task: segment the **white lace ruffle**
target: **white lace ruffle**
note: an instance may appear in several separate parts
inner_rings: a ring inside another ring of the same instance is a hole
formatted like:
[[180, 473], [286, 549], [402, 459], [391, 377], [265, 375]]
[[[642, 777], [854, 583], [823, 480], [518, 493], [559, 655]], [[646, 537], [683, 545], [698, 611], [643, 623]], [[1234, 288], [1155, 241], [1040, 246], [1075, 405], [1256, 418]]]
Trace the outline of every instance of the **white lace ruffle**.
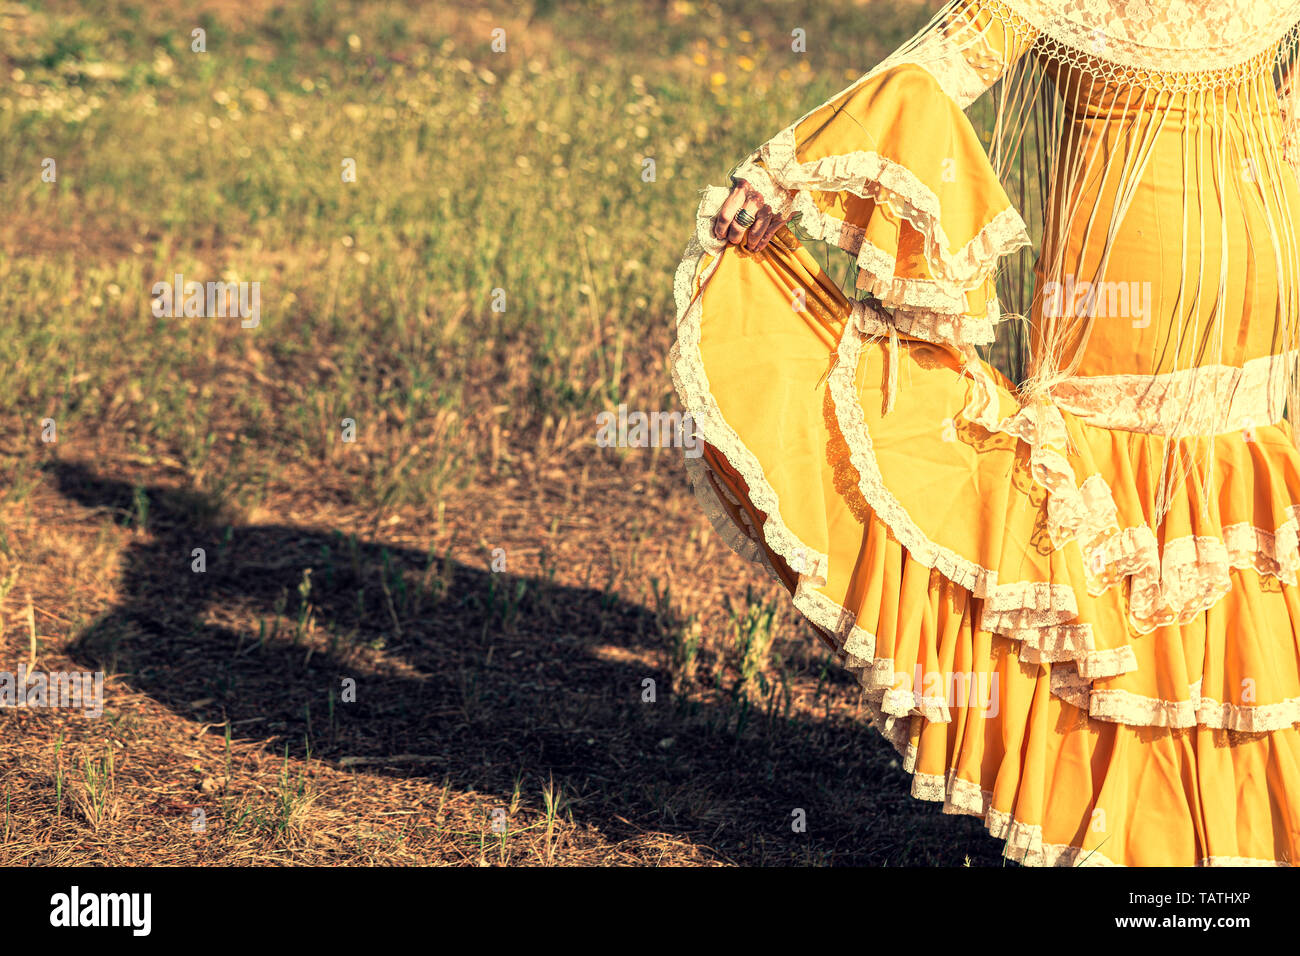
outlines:
[[1271, 48], [1300, 16], [1300, 6], [1292, 0], [1265, 3], [1260, 0], [1163, 0], [1159, 2], [1103, 0], [999, 0], [1004, 5], [1054, 42], [1075, 52], [1080, 60], [1099, 59], [1126, 67], [1178, 74], [1192, 74], [1235, 67]]
[[[963, 347], [991, 344], [1000, 315], [995, 297], [989, 296], [986, 316], [971, 316], [966, 294], [986, 284], [999, 258], [1031, 243], [1020, 214], [1010, 205], [988, 222], [974, 238], [955, 251], [942, 225], [942, 208], [937, 194], [906, 167], [874, 152], [859, 151], [804, 163], [797, 161], [795, 124], [781, 131], [735, 171], [735, 178], [746, 180], [774, 212], [786, 219], [796, 215], [811, 238], [832, 243], [857, 259], [859, 292], [877, 299], [892, 312], [898, 331], [941, 344]], [[934, 279], [898, 275], [896, 257], [868, 241], [863, 230], [818, 209], [813, 192], [847, 192], [886, 205], [923, 237], [927, 265]]]
[[1155, 376], [1131, 374], [1069, 377], [1052, 386], [1051, 395], [1054, 405], [1097, 427], [1179, 437], [1241, 431], [1252, 439], [1254, 429], [1281, 421], [1285, 406], [1289, 367], [1295, 364], [1299, 350], [1251, 359], [1241, 367], [1205, 365]]
[[[828, 556], [810, 548], [793, 534], [783, 520], [777, 495], [764, 476], [761, 465], [724, 418], [712, 394], [699, 349], [701, 304], [695, 290], [708, 280], [727, 244], [712, 237], [711, 220], [729, 192], [722, 187], [709, 187], [704, 191], [697, 215], [696, 234], [690, 241], [675, 276], [674, 291], [678, 314], [677, 339], [670, 352], [669, 363], [675, 387], [684, 406], [693, 419], [698, 437], [712, 445], [746, 481], [752, 505], [768, 517], [760, 531], [768, 546], [791, 566], [805, 568], [807, 577], [819, 586], [826, 585]], [[715, 257], [701, 272], [700, 265], [706, 254]], [[719, 510], [716, 496], [705, 504], [715, 512]], [[697, 489], [705, 485], [697, 481]]]
[[[859, 150], [802, 163], [797, 160], [796, 124], [789, 125], [760, 147], [758, 154], [765, 164], [761, 168], [751, 161], [740, 167], [748, 173], [764, 168], [767, 179], [754, 185], [771, 205], [802, 214], [800, 223], [829, 237], [837, 236], [845, 223], [818, 210], [812, 200], [812, 192], [845, 192], [889, 206], [897, 216], [907, 221], [924, 239], [927, 264], [937, 279], [969, 288], [984, 281], [999, 257], [1031, 243], [1025, 224], [1014, 207], [1008, 206], [984, 227], [979, 234], [955, 251], [943, 227], [941, 202], [933, 190], [905, 166], [875, 152]], [[767, 196], [774, 195], [776, 205]]]
[[[977, 358], [968, 354], [965, 369], [973, 384], [963, 416], [991, 432], [1013, 435], [1029, 447], [1032, 478], [1047, 491], [1047, 529], [1055, 548], [1076, 540], [1082, 551], [1090, 595], [1099, 595], [1128, 579], [1130, 621], [1140, 634], [1161, 626], [1187, 623], [1231, 590], [1231, 569], [1252, 569], [1295, 585], [1300, 559], [1300, 506], [1293, 505], [1284, 524], [1268, 531], [1245, 523], [1225, 526], [1223, 538], [1203, 536], [1172, 539], [1161, 552], [1154, 530], [1147, 526], [1120, 528], [1114, 494], [1100, 474], [1079, 483], [1064, 452], [1065, 424], [1060, 411], [1046, 401], [1026, 406], [1003, 420], [997, 414], [996, 384]], [[828, 382], [838, 424], [848, 447], [863, 498], [916, 560], [940, 572], [987, 603], [981, 626], [995, 633], [1017, 637], [1047, 660], [1078, 659], [1081, 672], [1096, 677], [1121, 673], [1082, 652], [1072, 659], [1063, 655], [1090, 649], [1090, 635], [1073, 630], [1060, 634], [1062, 625], [1077, 628], [1078, 606], [1072, 586], [1040, 582], [1000, 585], [995, 569], [986, 568], [929, 539], [886, 486], [877, 465], [855, 385], [867, 320], [849, 322]], [[856, 303], [855, 311], [871, 311], [869, 304]], [[889, 322], [887, 317], [876, 314], [875, 322]]]
[[1198, 695], [1193, 699], [1175, 701], [1149, 697], [1120, 689], [1093, 689], [1089, 691], [1088, 712], [1095, 718], [1123, 724], [1177, 728], [1201, 726], [1241, 732], [1260, 733], [1289, 728], [1300, 720], [1300, 697], [1259, 705], [1241, 705], [1226, 703]]
[[[1019, 821], [1014, 814], [993, 808], [993, 794], [975, 782], [959, 777], [953, 768], [943, 775], [916, 772], [917, 750], [911, 739], [913, 718], [934, 719], [923, 713], [914, 711], [906, 715], [893, 714], [886, 710], [887, 695], [884, 691], [867, 689], [864, 684], [864, 700], [874, 725], [891, 744], [902, 759], [903, 770], [912, 775], [911, 797], [941, 803], [943, 813], [975, 816], [980, 819], [991, 836], [1005, 841], [1004, 855], [1015, 862], [1028, 866], [1120, 866], [1101, 851], [1065, 844], [1043, 842], [1042, 826]], [[1234, 856], [1212, 855], [1197, 861], [1199, 866], [1269, 866], [1282, 865], [1271, 860]], [[1052, 668], [1052, 694], [1068, 699], [1069, 691], [1057, 687], [1058, 668]]]
[[[1244, 524], [1225, 527], [1224, 538], [1183, 538], [1167, 542], [1163, 555], [1149, 527], [1117, 529], [1114, 499], [1103, 479], [1095, 475], [1076, 487], [1067, 459], [1043, 439], [1063, 440], [1063, 419], [1055, 430], [1042, 416], [999, 422], [982, 413], [980, 389], [973, 387], [967, 414], [1028, 441], [1037, 479], [1047, 478], [1054, 540], [1093, 535], [1098, 542], [1084, 545], [1085, 563], [1093, 573], [1090, 591], [1097, 594], [1130, 579], [1130, 612], [1139, 631], [1177, 620], [1185, 622], [1218, 601], [1231, 587], [1228, 569], [1249, 567], [1294, 584], [1300, 557], [1300, 506], [1293, 506], [1288, 522], [1270, 533]], [[878, 470], [854, 385], [862, 341], [859, 322], [848, 322], [828, 388], [865, 500], [917, 562], [935, 569], [985, 603], [979, 627], [1018, 642], [1020, 659], [1027, 664], [1072, 664], [1079, 676], [1082, 706], [1094, 713], [1086, 688], [1089, 680], [1125, 673], [1137, 667], [1131, 647], [1096, 650], [1090, 623], [1078, 621], [1079, 607], [1072, 586], [1040, 581], [998, 583], [998, 574], [929, 539], [887, 488]], [[692, 481], [712, 520], [732, 549], [754, 561], [760, 555], [757, 534], [793, 568], [803, 568], [795, 598], [796, 607], [823, 630], [837, 635], [866, 679], [864, 689], [886, 694], [893, 685], [893, 661], [874, 659], [874, 636], [856, 625], [855, 616], [815, 589], [825, 586], [828, 558], [797, 538], [782, 521], [777, 496], [763, 475], [761, 465], [725, 421], [711, 395], [699, 350], [700, 303], [692, 300], [697, 269], [709, 243], [715, 256], [725, 246], [710, 237], [709, 222], [727, 190], [708, 190], [700, 206], [697, 233], [678, 272], [679, 335], [671, 356], [675, 384], [702, 437], [723, 454], [746, 482], [754, 506], [769, 516], [763, 528], [736, 527], [717, 499], [721, 486], [704, 478], [707, 467], [691, 460]], [[1124, 698], [1111, 694], [1096, 705], [1095, 716], [1183, 726], [1182, 702], [1116, 704]], [[1226, 711], [1211, 700], [1194, 708], [1207, 721], [1233, 729], [1272, 724], [1291, 711], [1231, 705]], [[916, 710], [910, 693], [885, 705], [898, 716]], [[946, 720], [945, 708], [926, 705], [931, 720]], [[871, 308], [856, 302], [855, 313]], [[706, 282], [711, 266], [698, 278]]]
[[[942, 813], [974, 816], [981, 819], [990, 836], [1006, 841], [1004, 855], [1015, 862], [1028, 866], [1120, 866], [1097, 849], [1090, 850], [1069, 844], [1045, 843], [1041, 826], [1020, 821], [1011, 813], [993, 808], [993, 794], [976, 783], [960, 777], [951, 769], [944, 775], [918, 773], [915, 768], [917, 752], [910, 739], [911, 718], [895, 718], [883, 712], [869, 695], [865, 702], [874, 724], [891, 743], [902, 759], [903, 769], [913, 776], [911, 795], [918, 799], [942, 803]], [[1212, 855], [1198, 861], [1199, 866], [1269, 866], [1282, 865], [1271, 860], [1234, 856]]]

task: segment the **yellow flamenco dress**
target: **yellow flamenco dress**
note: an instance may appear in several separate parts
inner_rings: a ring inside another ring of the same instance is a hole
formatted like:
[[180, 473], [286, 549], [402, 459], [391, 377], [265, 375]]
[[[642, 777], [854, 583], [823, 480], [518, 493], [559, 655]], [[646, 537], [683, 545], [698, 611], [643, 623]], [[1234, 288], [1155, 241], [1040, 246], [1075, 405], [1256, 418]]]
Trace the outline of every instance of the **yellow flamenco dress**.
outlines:
[[[1300, 861], [1300, 467], [1293, 431], [1300, 287], [1298, 117], [1290, 82], [1300, 3], [1268, 0], [953, 0], [907, 44], [852, 85], [763, 144], [735, 171], [805, 235], [783, 226], [761, 254], [714, 240], [710, 224], [728, 189], [706, 188], [676, 284], [679, 335], [670, 358], [675, 385], [705, 450], [687, 462], [693, 487], [727, 543], [780, 578], [800, 611], [860, 681], [876, 726], [901, 754], [915, 796], [982, 819], [1011, 859], [1031, 865], [1287, 865]], [[846, 295], [804, 244], [824, 241], [849, 255], [857, 277]], [[986, 359], [1021, 355], [1015, 383]], [[1007, 268], [1020, 261], [1026, 280], [1017, 286]]]

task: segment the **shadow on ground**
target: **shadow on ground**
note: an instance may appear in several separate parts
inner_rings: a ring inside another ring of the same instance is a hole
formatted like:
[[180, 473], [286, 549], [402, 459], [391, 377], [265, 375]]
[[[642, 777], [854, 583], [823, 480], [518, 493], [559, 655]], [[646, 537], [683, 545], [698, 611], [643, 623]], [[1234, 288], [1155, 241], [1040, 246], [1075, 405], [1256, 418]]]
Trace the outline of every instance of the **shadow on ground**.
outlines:
[[[593, 587], [571, 587], [473, 568], [433, 555], [356, 540], [342, 534], [282, 525], [231, 526], [210, 520], [215, 508], [204, 496], [103, 478], [82, 464], [52, 463], [49, 468], [62, 494], [88, 508], [107, 509], [146, 529], [124, 555], [119, 603], [76, 638], [69, 652], [80, 666], [106, 669], [178, 714], [219, 725], [208, 732], [252, 739], [279, 736], [278, 748], [371, 772], [418, 777], [508, 799], [519, 780], [528, 792], [552, 777], [570, 795], [574, 819], [616, 840], [649, 830], [681, 835], [728, 861], [744, 864], [937, 865], [999, 865], [999, 847], [974, 819], [942, 816], [936, 806], [913, 801], [892, 749], [859, 719], [837, 716], [784, 718], [675, 696], [654, 652], [665, 647], [665, 621], [656, 613]], [[807, 811], [807, 833], [791, 832], [792, 810]], [[641, 701], [645, 679], [656, 681], [657, 703]], [[356, 680], [356, 702], [342, 702], [345, 679]], [[194, 571], [196, 547], [206, 554], [206, 571]]]

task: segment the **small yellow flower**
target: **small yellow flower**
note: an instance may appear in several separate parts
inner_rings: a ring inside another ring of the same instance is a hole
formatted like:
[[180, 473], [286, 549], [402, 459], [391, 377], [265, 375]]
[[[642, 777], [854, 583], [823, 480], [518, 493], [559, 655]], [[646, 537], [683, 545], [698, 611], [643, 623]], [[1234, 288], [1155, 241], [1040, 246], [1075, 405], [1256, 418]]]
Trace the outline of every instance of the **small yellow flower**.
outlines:
[[726, 74], [720, 71], [715, 71], [711, 76], [710, 81], [711, 85], [715, 88], [721, 87], [726, 84], [727, 80]]
[[751, 57], [742, 55], [736, 59], [737, 66], [742, 70], [748, 72], [753, 70], [755, 66], [755, 62]]
[[744, 43], [749, 43], [753, 41], [753, 36], [751, 32], [747, 30], [743, 30], [738, 33], [738, 39]]

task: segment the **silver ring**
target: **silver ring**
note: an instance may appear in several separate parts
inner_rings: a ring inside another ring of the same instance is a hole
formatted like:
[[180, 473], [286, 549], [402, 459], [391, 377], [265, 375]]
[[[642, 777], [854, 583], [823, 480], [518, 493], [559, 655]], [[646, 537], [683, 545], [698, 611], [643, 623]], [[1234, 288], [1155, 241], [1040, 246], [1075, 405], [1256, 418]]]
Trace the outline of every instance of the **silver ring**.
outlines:
[[756, 221], [754, 216], [745, 209], [742, 208], [736, 215], [735, 222], [744, 228], [748, 228]]

